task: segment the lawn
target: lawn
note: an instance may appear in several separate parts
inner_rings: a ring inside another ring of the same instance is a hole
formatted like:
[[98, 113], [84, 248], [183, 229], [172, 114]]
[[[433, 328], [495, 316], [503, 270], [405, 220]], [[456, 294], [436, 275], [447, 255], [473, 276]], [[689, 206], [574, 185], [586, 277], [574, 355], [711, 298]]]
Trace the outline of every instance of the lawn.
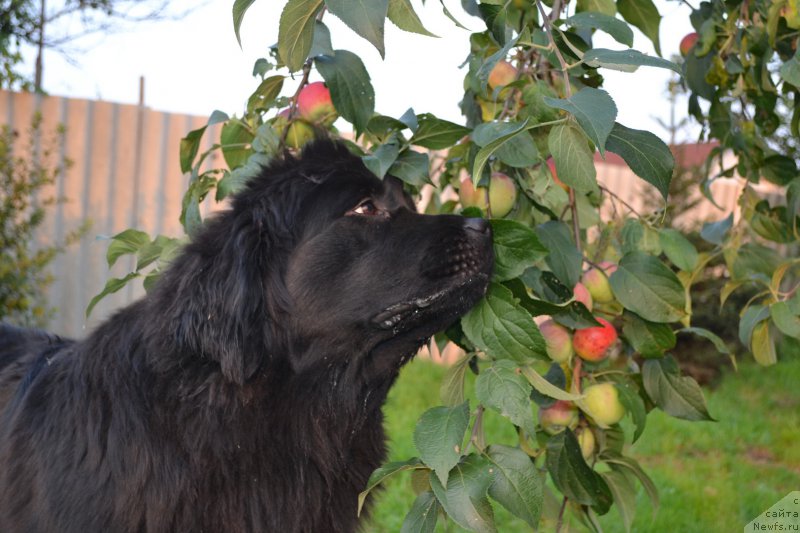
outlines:
[[[646, 494], [639, 490], [636, 515], [632, 530], [636, 532], [659, 532], [672, 531], [709, 533], [739, 531], [752, 519], [792, 491], [800, 489], [800, 357], [793, 357], [769, 369], [742, 363], [738, 373], [728, 373], [718, 388], [705, 391], [711, 414], [718, 422], [694, 423], [674, 419], [659, 411], [649, 414], [645, 433], [630, 451], [652, 478], [659, 489], [661, 504], [655, 516]], [[438, 390], [443, 368], [424, 361], [416, 361], [406, 366], [390, 395], [386, 408], [386, 425], [390, 438], [390, 460], [401, 460], [417, 455], [411, 438], [417, 417], [428, 408], [438, 404]], [[410, 475], [402, 473], [390, 480], [373, 510], [371, 522], [363, 530], [370, 533], [398, 532], [414, 498]], [[486, 423], [490, 441], [513, 444], [516, 438], [508, 424], [487, 411]], [[494, 505], [500, 533], [531, 531], [527, 526]], [[625, 531], [615, 509], [601, 519], [604, 531], [613, 532]], [[462, 531], [451, 523], [445, 528], [440, 520], [439, 531]], [[580, 526], [573, 526], [570, 531], [584, 531]]]

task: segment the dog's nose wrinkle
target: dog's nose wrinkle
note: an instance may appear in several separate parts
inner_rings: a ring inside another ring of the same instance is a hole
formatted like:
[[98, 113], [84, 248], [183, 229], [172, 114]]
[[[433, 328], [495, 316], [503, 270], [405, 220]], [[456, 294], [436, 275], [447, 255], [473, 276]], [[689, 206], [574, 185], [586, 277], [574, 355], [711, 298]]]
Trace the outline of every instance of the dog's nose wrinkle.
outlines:
[[466, 218], [464, 221], [464, 228], [481, 233], [485, 233], [490, 229], [490, 225], [487, 219], [481, 218]]

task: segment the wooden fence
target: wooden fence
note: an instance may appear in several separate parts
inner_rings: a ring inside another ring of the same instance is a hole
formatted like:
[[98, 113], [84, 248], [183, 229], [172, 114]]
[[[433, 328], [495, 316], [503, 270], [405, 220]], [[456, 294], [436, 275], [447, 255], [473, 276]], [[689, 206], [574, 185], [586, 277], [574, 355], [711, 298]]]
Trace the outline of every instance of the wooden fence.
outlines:
[[[110, 277], [122, 277], [133, 268], [131, 262], [121, 261], [109, 271], [105, 258], [109, 237], [127, 228], [138, 228], [152, 235], [178, 236], [182, 234], [179, 222], [181, 199], [189, 178], [181, 173], [179, 163], [179, 142], [186, 133], [205, 124], [207, 117], [174, 114], [157, 111], [141, 106], [0, 91], [0, 124], [8, 124], [20, 133], [23, 141], [36, 112], [42, 114], [45, 137], [62, 125], [66, 128], [65, 144], [50, 163], [55, 164], [71, 161], [71, 166], [57, 178], [55, 185], [43, 194], [66, 198], [49, 215], [37, 235], [37, 241], [43, 244], [61, 243], [69, 232], [88, 219], [93, 224], [86, 236], [57, 257], [52, 266], [55, 281], [48, 293], [49, 304], [57, 309], [49, 329], [64, 335], [81, 337], [90, 328], [118, 308], [142, 295], [141, 283], [136, 283], [97, 304], [89, 320], [85, 319], [85, 309], [92, 297], [100, 292]], [[657, 194], [632, 175], [625, 165], [612, 158], [597, 164], [599, 181], [636, 208], [643, 194]], [[722, 218], [733, 210], [740, 185], [738, 180], [726, 180], [714, 186], [726, 210], [720, 211], [706, 201], [692, 216], [700, 220]], [[219, 136], [218, 125], [207, 130], [204, 140], [206, 150]], [[33, 158], [42, 152], [34, 146], [26, 149]], [[212, 157], [208, 161], [209, 167], [219, 166], [221, 162]]]

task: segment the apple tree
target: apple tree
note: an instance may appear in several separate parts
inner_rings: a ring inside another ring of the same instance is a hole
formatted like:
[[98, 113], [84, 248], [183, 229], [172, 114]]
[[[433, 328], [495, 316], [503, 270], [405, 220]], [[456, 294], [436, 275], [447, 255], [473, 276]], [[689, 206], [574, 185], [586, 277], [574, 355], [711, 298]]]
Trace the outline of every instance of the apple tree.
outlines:
[[[469, 36], [470, 52], [463, 64], [462, 122], [456, 123], [411, 109], [397, 117], [376, 113], [376, 97], [366, 67], [354, 52], [337, 48], [325, 20], [334, 15], [383, 53], [385, 20], [410, 33], [429, 34], [409, 0], [288, 0], [281, 10], [278, 44], [253, 67], [258, 84], [240, 117], [213, 112], [208, 125], [222, 123], [220, 139], [209, 151], [198, 153], [207, 126], [188, 133], [181, 144], [181, 169], [190, 175], [181, 220], [188, 235], [202, 223], [199, 205], [212, 192], [221, 201], [282, 150], [299, 148], [320, 129], [338, 136], [333, 120], [353, 126], [345, 138], [376, 176], [395, 175], [415, 194], [427, 187], [458, 191], [458, 200], [434, 194], [426, 209], [433, 213], [455, 212], [491, 218], [496, 266], [486, 298], [441, 337], [463, 347], [465, 355], [448, 369], [441, 389], [441, 404], [423, 413], [412, 433], [419, 456], [380, 467], [365, 486], [361, 501], [387, 478], [411, 470], [417, 496], [403, 523], [403, 532], [430, 532], [444, 516], [469, 531], [495, 532], [494, 509], [498, 504], [534, 528], [553, 523], [557, 531], [571, 516], [595, 530], [598, 517], [615, 506], [628, 530], [639, 485], [657, 508], [658, 489], [624, 445], [637, 440], [646, 429], [648, 413], [656, 408], [686, 421], [712, 421], [698, 383], [681, 373], [670, 352], [678, 335], [696, 335], [711, 341], [722, 354], [732, 354], [729, 346], [712, 332], [692, 325], [692, 286], [710, 272], [728, 277], [720, 301], [747, 284], [759, 289], [741, 313], [740, 338], [760, 364], [775, 364], [779, 336], [800, 337], [800, 296], [797, 291], [796, 259], [786, 258], [785, 250], [800, 238], [800, 179], [797, 168], [800, 83], [800, 59], [797, 49], [800, 14], [794, 0], [703, 1], [690, 17], [696, 31], [681, 65], [660, 57], [659, 14], [651, 0], [461, 0], [463, 10], [483, 21], [483, 28]], [[702, 252], [679, 230], [664, 225], [664, 216], [641, 216], [631, 208], [624, 220], [603, 218], [600, 207], [604, 201], [619, 201], [615, 192], [597, 183], [593, 155], [618, 154], [639, 178], [653, 186], [666, 207], [675, 162], [668, 146], [654, 134], [616, 122], [618, 103], [602, 88], [605, 69], [628, 71], [634, 84], [638, 68], [672, 69], [690, 91], [688, 112], [702, 125], [702, 137], [719, 141], [710, 158], [733, 151], [737, 164], [707, 178], [698, 188], [712, 200], [710, 182], [737, 173], [747, 179], [740, 198], [741, 214], [704, 225], [701, 234], [708, 245]], [[140, 276], [148, 287], [179, 240], [128, 230], [114, 237], [108, 252], [110, 263], [122, 254], [138, 254], [140, 264], [126, 278], [110, 280], [98, 299]], [[487, 441], [482, 422], [487, 411], [497, 412], [518, 434], [515, 446]], [[650, 40], [659, 56], [646, 55], [632, 48], [635, 26]], [[232, 11], [235, 36], [253, 0], [235, 0]], [[778, 204], [761, 198], [754, 187], [765, 179], [780, 192]], [[227, 168], [206, 170], [205, 161], [213, 151], [221, 151]], [[594, 47], [594, 36], [601, 31], [619, 44], [614, 50]], [[476, 373], [474, 394], [468, 397], [464, 383], [469, 372]], [[543, 504], [547, 491], [560, 503], [552, 510]], [[706, 268], [722, 258], [724, 270]]]

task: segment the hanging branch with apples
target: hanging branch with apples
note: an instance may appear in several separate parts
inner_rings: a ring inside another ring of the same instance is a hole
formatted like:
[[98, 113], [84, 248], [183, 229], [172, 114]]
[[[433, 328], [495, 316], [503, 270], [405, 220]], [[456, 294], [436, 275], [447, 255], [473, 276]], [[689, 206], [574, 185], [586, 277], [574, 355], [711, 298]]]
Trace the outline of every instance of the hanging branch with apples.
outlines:
[[[625, 446], [640, 437], [654, 408], [688, 421], [711, 421], [701, 389], [692, 378], [681, 374], [671, 352], [678, 334], [700, 336], [732, 358], [730, 347], [715, 334], [692, 324], [692, 286], [707, 274], [728, 276], [720, 302], [742, 286], [755, 285], [760, 289], [741, 312], [740, 339], [762, 365], [777, 362], [776, 344], [782, 336], [800, 339], [797, 261], [784, 253], [800, 239], [800, 179], [797, 171], [800, 77], [797, 43], [800, 17], [793, 1], [703, 1], [690, 17], [697, 33], [682, 42], [683, 65], [660, 58], [659, 13], [651, 0], [461, 2], [465, 12], [482, 20], [484, 28], [471, 34], [460, 105], [465, 120], [458, 124], [410, 109], [399, 118], [378, 114], [368, 72], [356, 53], [334, 48], [325, 17], [332, 13], [384, 54], [383, 29], [386, 19], [404, 30], [430, 36], [408, 0], [378, 0], [353, 6], [334, 0], [289, 0], [282, 9], [277, 45], [253, 67], [259, 82], [240, 118], [214, 112], [207, 125], [222, 123], [220, 140], [207, 152], [198, 153], [207, 126], [188, 133], [181, 145], [181, 167], [189, 177], [181, 220], [188, 235], [202, 222], [199, 205], [212, 190], [219, 202], [284, 149], [299, 149], [319, 128], [337, 136], [334, 120], [352, 125], [351, 148], [377, 176], [398, 176], [413, 194], [427, 187], [458, 191], [458, 201], [434, 194], [426, 210], [489, 217], [495, 237], [496, 271], [485, 300], [435, 342], [455, 342], [465, 355], [447, 370], [440, 405], [423, 413], [413, 431], [419, 456], [376, 470], [362, 497], [388, 478], [413, 469], [415, 498], [402, 531], [431, 531], [444, 516], [469, 531], [496, 531], [493, 510], [497, 504], [531, 527], [561, 527], [573, 520], [599, 530], [598, 517], [616, 506], [626, 530], [630, 530], [637, 487], [643, 488], [656, 511], [659, 503], [656, 487]], [[675, 160], [669, 148], [656, 135], [617, 123], [617, 102], [602, 88], [605, 69], [632, 72], [639, 68], [666, 68], [681, 76], [689, 92], [689, 111], [703, 127], [703, 137], [718, 141], [710, 157], [724, 164], [697, 189], [713, 201], [710, 183], [736, 172], [748, 180], [741, 193], [739, 219], [725, 213], [702, 228], [702, 251], [678, 229], [663, 226], [664, 216], [642, 216], [633, 208], [612, 219], [601, 215], [601, 205], [618, 194], [597, 184], [594, 156], [615, 153], [668, 205]], [[180, 239], [128, 230], [113, 238], [108, 257], [128, 253], [146, 257], [127, 278], [110, 281], [98, 299], [140, 276], [148, 287]], [[483, 416], [501, 416], [517, 433], [515, 445], [486, 442]], [[634, 26], [652, 42], [659, 56], [646, 55], [633, 48]], [[235, 36], [253, 0], [236, 0], [233, 5]], [[594, 48], [593, 37], [599, 31], [615, 39], [619, 49]], [[203, 170], [209, 153], [221, 151], [227, 168]], [[768, 181], [778, 193], [771, 202], [761, 198], [754, 187]], [[736, 164], [726, 167], [725, 150], [737, 155]], [[556, 507], [545, 505], [546, 492], [558, 498]], [[466, 380], [474, 381], [474, 394], [467, 396]]]

